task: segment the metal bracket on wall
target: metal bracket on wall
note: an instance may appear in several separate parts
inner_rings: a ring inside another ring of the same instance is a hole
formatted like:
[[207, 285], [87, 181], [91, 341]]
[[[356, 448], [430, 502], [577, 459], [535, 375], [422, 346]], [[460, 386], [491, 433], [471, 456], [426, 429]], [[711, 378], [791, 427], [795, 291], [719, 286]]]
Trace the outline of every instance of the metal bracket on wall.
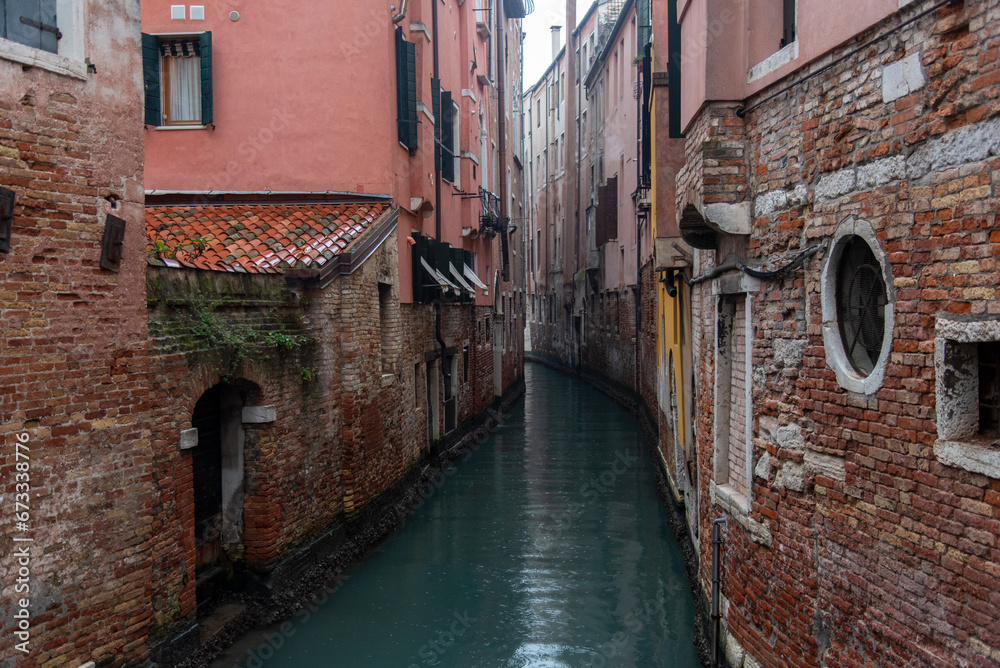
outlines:
[[126, 222], [122, 219], [108, 214], [106, 221], [103, 239], [100, 266], [104, 269], [115, 272], [119, 271], [123, 252], [125, 228]]

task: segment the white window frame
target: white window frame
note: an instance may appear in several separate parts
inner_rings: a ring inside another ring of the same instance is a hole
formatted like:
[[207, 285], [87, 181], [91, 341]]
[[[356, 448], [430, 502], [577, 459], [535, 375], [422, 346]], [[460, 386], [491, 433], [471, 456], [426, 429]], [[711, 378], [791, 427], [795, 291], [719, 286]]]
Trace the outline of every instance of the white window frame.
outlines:
[[81, 0], [57, 0], [56, 16], [57, 26], [63, 36], [58, 41], [58, 53], [52, 53], [0, 37], [0, 58], [43, 69], [59, 74], [83, 80], [88, 78], [85, 48], [85, 3]]
[[[759, 280], [743, 274], [738, 276], [717, 278], [712, 285], [713, 297], [716, 305], [714, 323], [714, 358], [715, 376], [713, 380], [714, 394], [713, 413], [715, 422], [713, 432], [715, 436], [713, 470], [710, 493], [712, 503], [726, 510], [743, 528], [748, 528], [751, 509], [754, 457], [753, 425], [754, 421], [752, 357], [753, 351], [753, 324], [754, 318], [753, 299], [760, 291], [761, 284]], [[723, 298], [736, 299], [745, 299], [744, 322], [746, 343], [743, 363], [745, 370], [745, 423], [744, 427], [745, 467], [746, 494], [740, 494], [729, 482], [729, 431], [719, 424], [719, 411], [715, 410], [722, 392], [731, 392], [731, 387], [719, 372], [720, 363], [718, 345], [719, 307]]]
[[[827, 366], [833, 370], [840, 386], [851, 392], [868, 395], [876, 393], [883, 385], [891, 351], [895, 320], [894, 306], [896, 299], [891, 266], [871, 224], [850, 215], [838, 228], [835, 233], [821, 273], [822, 329]], [[837, 276], [843, 249], [851, 236], [858, 236], [866, 242], [881, 267], [883, 281], [886, 288], [886, 304], [884, 310], [884, 330], [882, 346], [879, 357], [872, 372], [865, 377], [858, 373], [847, 356], [841, 336], [837, 303]]]

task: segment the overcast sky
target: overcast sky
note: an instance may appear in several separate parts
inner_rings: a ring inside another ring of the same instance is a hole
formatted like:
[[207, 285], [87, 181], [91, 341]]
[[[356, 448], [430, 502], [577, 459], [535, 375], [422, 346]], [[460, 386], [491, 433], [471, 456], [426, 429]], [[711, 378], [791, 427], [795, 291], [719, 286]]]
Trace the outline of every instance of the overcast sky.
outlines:
[[[566, 0], [535, 0], [535, 11], [526, 17], [522, 24], [526, 36], [525, 41], [524, 84], [525, 89], [536, 83], [552, 61], [550, 26], [555, 25], [564, 26], [561, 34], [562, 44], [565, 44], [567, 32], [565, 16]], [[577, 0], [577, 22], [581, 19], [594, 0]]]

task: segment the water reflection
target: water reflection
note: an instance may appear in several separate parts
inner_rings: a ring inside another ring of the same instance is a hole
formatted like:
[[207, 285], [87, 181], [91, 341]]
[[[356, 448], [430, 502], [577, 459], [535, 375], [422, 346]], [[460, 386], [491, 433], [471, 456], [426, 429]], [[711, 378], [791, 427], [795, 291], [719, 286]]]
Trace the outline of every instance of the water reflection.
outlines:
[[403, 528], [354, 571], [340, 589], [306, 621], [291, 619], [292, 634], [269, 628], [284, 639], [279, 647], [245, 658], [269, 636], [260, 633], [247, 639], [214, 665], [232, 666], [240, 659], [247, 668], [307, 666], [512, 668], [601, 666], [693, 668], [700, 665], [692, 642], [694, 614], [680, 551], [669, 532], [651, 472], [652, 466], [635, 419], [594, 390], [537, 365], [527, 368], [527, 396], [496, 433], [465, 461]]

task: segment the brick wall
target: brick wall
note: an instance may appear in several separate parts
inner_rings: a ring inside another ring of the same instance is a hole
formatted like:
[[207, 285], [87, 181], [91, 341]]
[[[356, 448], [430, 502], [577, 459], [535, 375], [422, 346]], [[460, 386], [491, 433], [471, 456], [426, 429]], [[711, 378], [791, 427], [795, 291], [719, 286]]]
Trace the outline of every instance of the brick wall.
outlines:
[[[748, 264], [774, 270], [815, 244], [828, 244], [799, 269], [763, 282], [753, 301], [752, 370], [754, 476], [749, 488], [751, 508], [747, 516], [729, 515], [723, 561], [728, 654], [740, 666], [744, 650], [761, 665], [844, 666], [1000, 666], [1000, 629], [996, 627], [1000, 521], [997, 477], [943, 455], [937, 411], [943, 398], [936, 392], [935, 333], [943, 318], [957, 318], [964, 336], [991, 329], [999, 307], [994, 243], [999, 165], [994, 150], [1000, 98], [1000, 2], [953, 3], [747, 114], [744, 181], [756, 223], [749, 239]], [[831, 338], [824, 339], [823, 269], [839, 229], [854, 222], [871, 228], [875, 254], [887, 265], [893, 312], [883, 380], [869, 391], [846, 388], [831, 358]], [[696, 361], [699, 371], [698, 437], [701, 478], [702, 586], [710, 589], [709, 523], [723, 512], [712, 486], [713, 298], [707, 283], [696, 297]], [[689, 135], [689, 156], [712, 137], [711, 122], [729, 111], [706, 109]], [[918, 10], [911, 7], [845, 45], [841, 53], [890, 29]], [[903, 68], [926, 75], [906, 81], [910, 92], [897, 97], [889, 87]], [[702, 272], [715, 262], [711, 253], [699, 253]], [[689, 190], [698, 188], [695, 170], [684, 175]], [[704, 169], [705, 201], [709, 201], [708, 168]], [[727, 197], [739, 198], [736, 182]]]
[[[144, 256], [141, 90], [134, 73], [139, 71], [138, 1], [85, 2], [86, 25], [72, 27], [99, 69], [76, 77], [0, 59], [0, 185], [16, 192], [11, 252], [0, 254], [0, 489], [5, 500], [0, 536], [0, 663], [7, 665], [77, 665], [90, 659], [115, 667], [143, 661], [150, 614], [146, 598], [151, 561], [145, 546], [151, 530], [152, 464], [149, 438], [149, 384], [143, 276]], [[127, 221], [121, 268], [118, 273], [99, 268], [105, 218], [110, 213]], [[16, 530], [13, 515], [18, 473], [28, 473], [29, 531]], [[31, 537], [28, 591], [16, 590], [19, 565], [14, 538]], [[19, 599], [29, 598], [28, 655], [14, 649]], [[19, 433], [28, 438], [30, 471], [18, 471], [14, 443]]]
[[[152, 540], [153, 570], [152, 606], [159, 635], [195, 615], [194, 485], [190, 450], [180, 450], [180, 431], [190, 428], [195, 405], [205, 392], [220, 382], [237, 387], [244, 405], [275, 406], [277, 418], [272, 424], [244, 424], [244, 456], [243, 541], [226, 548], [230, 560], [252, 571], [267, 571], [289, 547], [326, 528], [340, 515], [342, 503], [340, 413], [337, 318], [332, 317], [339, 305], [335, 291], [327, 290], [299, 302], [279, 276], [205, 272], [150, 267], [147, 276], [154, 420], [152, 432], [156, 495]], [[279, 334], [303, 339], [290, 349], [270, 343], [269, 337]]]

